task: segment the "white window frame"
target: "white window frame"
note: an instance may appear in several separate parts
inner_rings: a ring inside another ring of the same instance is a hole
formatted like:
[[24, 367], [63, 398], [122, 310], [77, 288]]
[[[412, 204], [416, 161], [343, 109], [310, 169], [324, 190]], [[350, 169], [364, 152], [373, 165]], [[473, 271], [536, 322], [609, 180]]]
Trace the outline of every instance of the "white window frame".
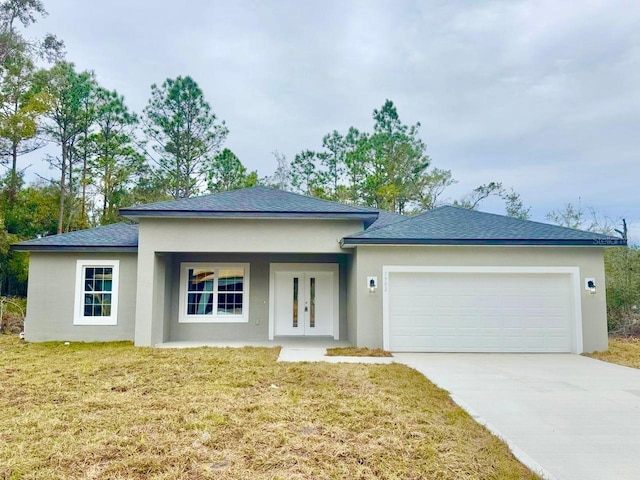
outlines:
[[[249, 317], [250, 268], [249, 263], [232, 263], [190, 262], [188, 263], [181, 263], [180, 268], [179, 310], [178, 323], [249, 323]], [[206, 269], [211, 269], [215, 271], [215, 278], [213, 296], [214, 300], [213, 315], [187, 315], [187, 296], [188, 270], [193, 268]], [[217, 310], [219, 279], [219, 270], [224, 269], [233, 269], [240, 268], [244, 269], [242, 311], [242, 315], [221, 315], [217, 314]]]
[[[118, 304], [119, 290], [119, 260], [95, 260], [88, 259], [84, 260], [77, 260], [76, 267], [76, 280], [73, 325], [81, 325], [113, 326], [117, 325]], [[111, 298], [111, 316], [84, 316], [84, 292], [85, 270], [88, 267], [111, 267], [113, 272]]]

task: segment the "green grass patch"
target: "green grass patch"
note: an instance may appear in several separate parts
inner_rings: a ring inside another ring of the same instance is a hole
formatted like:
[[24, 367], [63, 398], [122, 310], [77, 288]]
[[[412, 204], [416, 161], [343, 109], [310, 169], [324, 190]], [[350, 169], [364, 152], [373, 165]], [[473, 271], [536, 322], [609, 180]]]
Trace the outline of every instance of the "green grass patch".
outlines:
[[7, 335], [0, 338], [0, 479], [311, 479], [422, 479], [533, 479], [537, 477], [516, 460], [506, 446], [452, 402], [446, 392], [434, 386], [416, 371], [402, 365], [378, 365], [311, 363], [277, 363], [278, 349], [246, 348], [151, 349], [134, 347], [129, 343], [81, 344], [29, 344]]

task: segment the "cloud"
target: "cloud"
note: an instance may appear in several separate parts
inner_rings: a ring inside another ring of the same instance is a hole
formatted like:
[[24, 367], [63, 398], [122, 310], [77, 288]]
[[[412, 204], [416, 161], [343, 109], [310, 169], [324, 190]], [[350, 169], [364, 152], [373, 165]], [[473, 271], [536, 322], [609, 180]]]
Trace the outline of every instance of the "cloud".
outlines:
[[636, 184], [640, 174], [636, 134], [640, 129], [640, 3], [632, 1], [448, 1], [260, 2], [256, 1], [218, 2], [194, 0], [185, 5], [163, 0], [114, 1], [107, 3], [46, 0], [50, 16], [32, 28], [32, 32], [54, 31], [68, 43], [69, 58], [81, 68], [94, 69], [103, 85], [120, 90], [134, 109], [141, 110], [147, 102], [150, 84], [181, 74], [189, 74], [198, 81], [219, 117], [226, 120], [231, 132], [227, 144], [249, 168], [267, 175], [276, 165], [269, 153], [277, 149], [291, 157], [305, 148], [319, 148], [322, 136], [333, 129], [345, 131], [351, 124], [365, 130], [372, 128], [371, 111], [390, 97], [406, 123], [422, 122], [422, 133], [436, 166], [451, 169], [459, 182], [450, 195], [458, 196], [487, 181], [497, 180], [517, 189], [542, 220], [545, 212], [581, 197], [615, 218], [633, 213], [638, 201]]

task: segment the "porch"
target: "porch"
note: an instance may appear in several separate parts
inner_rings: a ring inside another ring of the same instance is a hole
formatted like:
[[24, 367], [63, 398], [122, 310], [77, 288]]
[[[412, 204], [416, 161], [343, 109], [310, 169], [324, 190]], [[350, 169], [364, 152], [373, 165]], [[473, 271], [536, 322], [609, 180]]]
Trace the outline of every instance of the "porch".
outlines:
[[[152, 301], [150, 329], [151, 344], [161, 348], [218, 347], [236, 347], [251, 346], [300, 348], [325, 348], [349, 346], [347, 327], [347, 279], [350, 254], [219, 253], [156, 252], [154, 256], [153, 281], [137, 284], [147, 299]], [[138, 337], [143, 322], [137, 322], [136, 327]]]

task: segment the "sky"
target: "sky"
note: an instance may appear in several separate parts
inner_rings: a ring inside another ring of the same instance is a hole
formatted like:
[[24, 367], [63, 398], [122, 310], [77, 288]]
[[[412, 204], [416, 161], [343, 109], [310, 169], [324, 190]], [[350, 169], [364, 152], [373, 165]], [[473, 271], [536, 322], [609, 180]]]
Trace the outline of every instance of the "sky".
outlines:
[[[49, 31], [65, 41], [68, 59], [79, 68], [93, 70], [100, 84], [123, 94], [130, 108], [140, 113], [149, 100], [151, 84], [188, 74], [198, 82], [217, 117], [225, 121], [230, 133], [225, 143], [249, 169], [268, 176], [275, 169], [274, 150], [291, 158], [304, 149], [320, 149], [323, 135], [334, 130], [345, 132], [350, 126], [372, 131], [372, 111], [391, 99], [405, 124], [419, 123], [434, 167], [451, 170], [458, 183], [445, 192], [444, 201], [459, 198], [481, 184], [496, 180], [520, 193], [534, 220], [545, 221], [546, 214], [569, 203], [593, 208], [617, 226], [626, 217], [633, 240], [640, 243], [640, 4], [637, 0], [443, 1], [302, 1], [112, 0], [105, 2], [82, 0], [44, 0], [49, 15], [28, 29], [27, 36], [40, 36]], [[28, 175], [54, 176], [37, 154], [30, 157]], [[503, 214], [504, 205], [493, 199], [479, 209]]]

